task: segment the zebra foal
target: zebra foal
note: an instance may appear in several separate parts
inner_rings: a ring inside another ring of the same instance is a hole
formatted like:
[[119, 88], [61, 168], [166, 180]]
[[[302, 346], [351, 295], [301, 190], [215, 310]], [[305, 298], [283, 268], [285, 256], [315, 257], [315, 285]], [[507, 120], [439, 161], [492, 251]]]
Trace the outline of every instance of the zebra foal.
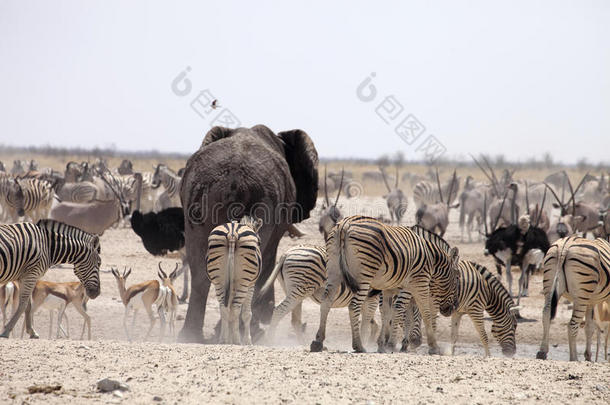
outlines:
[[[208, 239], [207, 264], [207, 273], [209, 278], [214, 285], [221, 315], [221, 326], [220, 343], [227, 344], [251, 344], [250, 321], [252, 316], [251, 307], [255, 284], [260, 273], [262, 261], [260, 247], [260, 240], [257, 232], [262, 224], [262, 220], [256, 220], [245, 216], [239, 223], [235, 221], [217, 226], [212, 230]], [[244, 327], [244, 333], [240, 340], [239, 326], [241, 317]]]
[[41, 220], [37, 224], [27, 223], [21, 223], [9, 225], [0, 225], [0, 283], [18, 280], [21, 288], [18, 307], [0, 337], [7, 338], [21, 315], [25, 312], [26, 329], [31, 338], [39, 338], [32, 325], [31, 298], [37, 280], [44, 275], [51, 266], [64, 263], [73, 264], [75, 274], [84, 286], [87, 296], [92, 299], [96, 298], [100, 293], [99, 268], [101, 263], [99, 238], [74, 227], [51, 220]]
[[[275, 307], [267, 334], [267, 341], [272, 342], [275, 331], [279, 322], [287, 313], [292, 311], [292, 325], [299, 340], [301, 342], [305, 324], [301, 324], [302, 303], [305, 298], [310, 298], [320, 305], [325, 290], [327, 254], [325, 246], [302, 245], [288, 249], [281, 257], [267, 280], [259, 292], [262, 297], [277, 277], [285, 293], [285, 298], [279, 305]], [[363, 335], [367, 337], [367, 329], [370, 325], [371, 339], [376, 335], [378, 327], [374, 320], [374, 314], [378, 306], [378, 300], [376, 295], [367, 298], [364, 304], [365, 308], [363, 319]], [[347, 307], [352, 297], [352, 292], [343, 282], [333, 299], [331, 307], [336, 308]]]

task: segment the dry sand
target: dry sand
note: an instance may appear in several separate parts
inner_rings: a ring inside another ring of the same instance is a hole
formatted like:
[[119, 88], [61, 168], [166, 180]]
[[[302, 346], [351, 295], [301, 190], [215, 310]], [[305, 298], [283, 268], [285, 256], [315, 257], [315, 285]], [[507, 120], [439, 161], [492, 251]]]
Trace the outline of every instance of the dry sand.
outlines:
[[[135, 325], [136, 343], [127, 342], [122, 325], [123, 309], [113, 276], [107, 272], [102, 272], [102, 295], [87, 305], [93, 322], [93, 339], [89, 341], [48, 339], [49, 314], [41, 311], [35, 318], [35, 326], [42, 338], [38, 341], [14, 338], [0, 341], [0, 403], [178, 403], [391, 403], [418, 402], [488, 403], [525, 402], [610, 403], [610, 366], [607, 362], [591, 363], [582, 361], [584, 346], [584, 331], [579, 332], [578, 346], [581, 362], [567, 362], [568, 357], [566, 325], [571, 313], [563, 299], [551, 329], [549, 361], [534, 360], [541, 338], [541, 275], [535, 275], [530, 286], [530, 296], [522, 300], [522, 315], [533, 321], [519, 323], [517, 331], [517, 353], [514, 359], [503, 358], [495, 340], [490, 336], [492, 357], [485, 360], [477, 335], [468, 318], [463, 319], [456, 356], [428, 356], [425, 343], [413, 354], [352, 354], [347, 309], [332, 309], [329, 318], [325, 353], [309, 353], [308, 348], [318, 326], [319, 307], [311, 301], [304, 302], [303, 321], [307, 323], [306, 342], [298, 342], [290, 327], [289, 316], [282, 320], [275, 345], [249, 347], [175, 344], [170, 336], [163, 343], [158, 343], [159, 330], [156, 326], [149, 341], [142, 342], [149, 322], [142, 313]], [[150, 256], [130, 229], [110, 229], [102, 237], [103, 270], [126, 265], [133, 269], [128, 284], [155, 278], [158, 259]], [[452, 212], [447, 240], [460, 248], [461, 257], [477, 261], [494, 270], [491, 259], [482, 255], [482, 243], [460, 243], [457, 212]], [[380, 198], [359, 197], [342, 203], [346, 215], [364, 212], [368, 214], [387, 213]], [[322, 243], [317, 228], [317, 211], [313, 218], [300, 225], [306, 236], [300, 240], [283, 239], [279, 251], [300, 243]], [[126, 382], [131, 388], [120, 397], [96, 392], [95, 382], [106, 377]], [[217, 301], [211, 293], [203, 334], [210, 336], [219, 317]], [[71, 268], [50, 269], [44, 279], [58, 281], [75, 280]], [[439, 322], [439, 337], [442, 349], [447, 352], [450, 333], [448, 319], [440, 317]], [[72, 339], [79, 337], [82, 319], [71, 307], [68, 311]], [[28, 394], [28, 386], [61, 384], [61, 390], [48, 394]], [[413, 223], [413, 204], [404, 219], [406, 224]], [[165, 268], [173, 268], [176, 259], [163, 258]], [[184, 316], [187, 305], [180, 305], [178, 314]], [[277, 292], [278, 301], [283, 298], [281, 290]], [[492, 325], [486, 321], [488, 334]]]

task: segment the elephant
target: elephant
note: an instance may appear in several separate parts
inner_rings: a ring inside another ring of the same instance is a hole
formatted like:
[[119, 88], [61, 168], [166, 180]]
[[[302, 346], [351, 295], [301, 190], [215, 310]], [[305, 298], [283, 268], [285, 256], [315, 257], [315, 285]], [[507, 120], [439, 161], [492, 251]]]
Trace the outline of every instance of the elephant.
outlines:
[[318, 188], [318, 156], [315, 146], [307, 133], [299, 129], [280, 132], [276, 135], [265, 125], [257, 125], [251, 128], [241, 128], [233, 129], [216, 126], [207, 133], [199, 149], [188, 159], [181, 184], [180, 196], [185, 215], [185, 240], [187, 257], [191, 271], [191, 295], [183, 328], [178, 337], [179, 342], [203, 342], [203, 328], [207, 298], [210, 286], [206, 270], [206, 258], [209, 234], [217, 225], [242, 218], [245, 214], [261, 219], [263, 224], [259, 231], [262, 256], [262, 269], [255, 287], [253, 303], [252, 334], [260, 330], [259, 323], [269, 323], [273, 312], [274, 304], [274, 292], [272, 287], [259, 297], [258, 292], [269, 276], [274, 266], [278, 244], [284, 233], [294, 229], [294, 224], [307, 219], [316, 203]]

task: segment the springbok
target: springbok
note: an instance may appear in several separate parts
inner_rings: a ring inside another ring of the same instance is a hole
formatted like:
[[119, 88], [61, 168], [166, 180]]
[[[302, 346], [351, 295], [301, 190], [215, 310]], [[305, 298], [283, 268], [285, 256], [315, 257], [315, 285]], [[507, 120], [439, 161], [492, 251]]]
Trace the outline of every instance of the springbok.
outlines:
[[[178, 275], [178, 263], [172, 273], [168, 277], [162, 269], [159, 262], [159, 271], [158, 275], [162, 282], [155, 280], [151, 280], [132, 285], [126, 289], [126, 279], [131, 273], [132, 269], [125, 268], [122, 274], [119, 274], [118, 270], [114, 268], [110, 270], [116, 279], [119, 293], [125, 309], [123, 324], [128, 341], [132, 341], [127, 323], [129, 315], [133, 311], [131, 330], [134, 326], [138, 311], [143, 308], [147, 313], [150, 321], [150, 325], [145, 338], [148, 338], [156, 322], [153, 311], [153, 305], [155, 306], [160, 317], [161, 323], [161, 334], [159, 340], [162, 341], [165, 330], [165, 310], [170, 309], [170, 324], [175, 317], [175, 312], [177, 304], [177, 298], [172, 283]], [[173, 324], [169, 327], [173, 332]]]
[[[86, 305], [88, 299], [83, 286], [79, 281], [59, 283], [38, 280], [32, 294], [32, 314], [36, 313], [40, 309], [49, 309], [49, 339], [52, 339], [53, 315], [54, 311], [58, 310], [57, 325], [57, 333], [56, 337], [61, 338], [60, 333], [70, 339], [68, 318], [65, 314], [65, 310], [69, 304], [73, 304], [74, 307], [84, 319], [83, 326], [80, 337], [82, 341], [85, 331], [86, 326], [88, 331], [88, 340], [91, 340], [91, 319], [86, 310]], [[62, 323], [65, 318], [67, 330], [63, 330]], [[21, 335], [23, 337], [25, 330], [25, 322], [24, 322]]]

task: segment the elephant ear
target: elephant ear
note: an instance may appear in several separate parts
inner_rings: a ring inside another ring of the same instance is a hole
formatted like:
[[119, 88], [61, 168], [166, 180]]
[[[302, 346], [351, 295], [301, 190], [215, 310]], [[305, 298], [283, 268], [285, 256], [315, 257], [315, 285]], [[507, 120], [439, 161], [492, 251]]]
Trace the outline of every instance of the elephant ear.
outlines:
[[299, 222], [310, 217], [310, 212], [314, 207], [316, 203], [318, 188], [318, 155], [315, 146], [307, 133], [298, 129], [278, 133], [278, 137], [283, 140], [285, 153], [287, 162], [296, 187], [296, 199], [299, 209], [292, 210], [292, 222]]
[[214, 142], [221, 139], [230, 137], [234, 132], [236, 130], [229, 128], [216, 126], [209, 130], [209, 131], [204, 138], [200, 147], [201, 148]]

